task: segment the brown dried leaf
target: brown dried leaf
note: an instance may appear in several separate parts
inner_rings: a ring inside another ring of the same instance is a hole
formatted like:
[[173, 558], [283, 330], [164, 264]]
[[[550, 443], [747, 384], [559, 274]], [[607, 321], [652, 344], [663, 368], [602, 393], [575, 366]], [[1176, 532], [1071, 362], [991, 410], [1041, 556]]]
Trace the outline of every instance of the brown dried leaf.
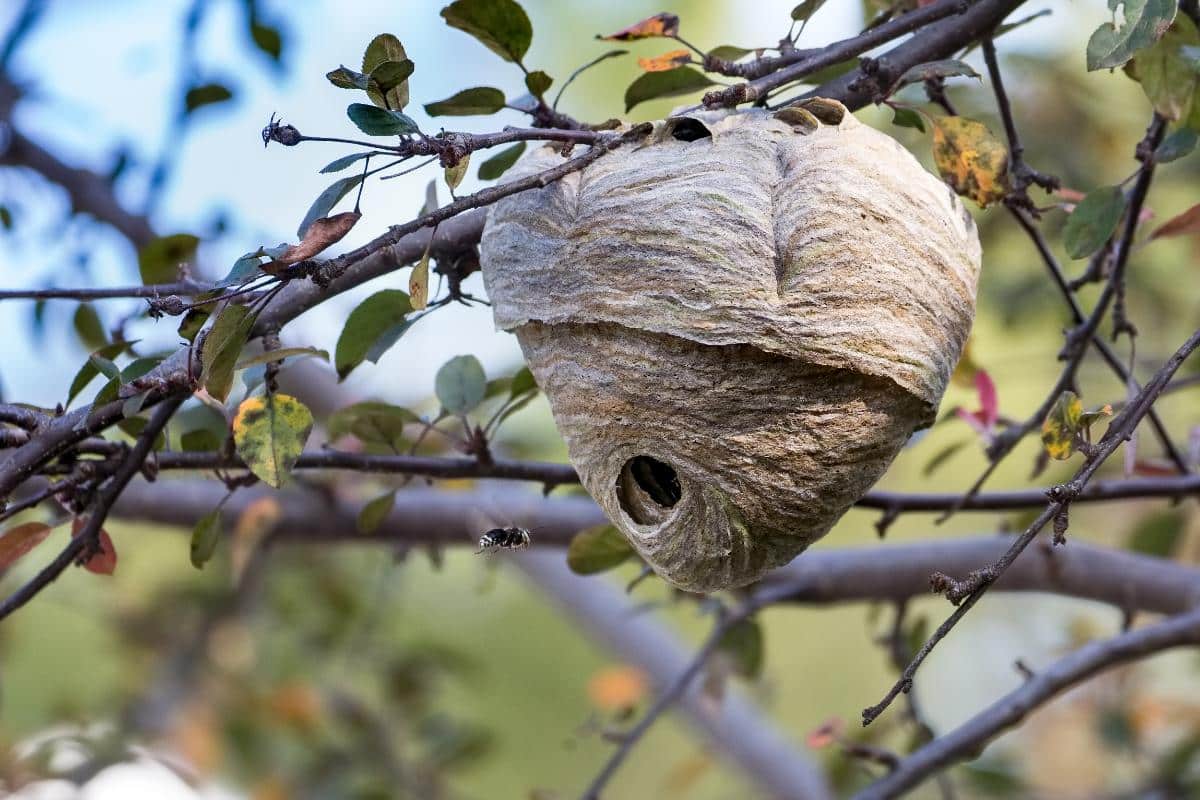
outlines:
[[8, 529], [0, 538], [0, 569], [6, 569], [42, 542], [49, 534], [51, 530], [50, 526], [37, 522], [30, 522]]
[[[113, 543], [108, 533], [102, 527], [98, 534], [97, 548], [82, 565], [87, 570], [96, 574], [112, 575], [117, 565], [117, 554]], [[72, 538], [79, 536], [86, 526], [88, 521], [86, 517], [76, 517], [73, 522], [72, 529]]]
[[972, 199], [981, 206], [986, 206], [1004, 197], [1008, 189], [1007, 171], [1008, 165], [1008, 152], [1004, 144], [991, 133], [985, 125], [974, 120], [956, 116], [937, 119], [934, 124], [934, 142], [933, 155], [940, 174], [958, 194]]
[[611, 41], [629, 41], [647, 38], [662, 37], [672, 37], [678, 34], [680, 21], [678, 15], [662, 12], [612, 34], [598, 38]]
[[652, 58], [639, 58], [637, 63], [640, 68], [647, 72], [659, 72], [668, 70], [691, 63], [691, 55], [687, 49], [677, 49]]
[[1166, 238], [1200, 233], [1200, 204], [1197, 204], [1169, 220], [1154, 230], [1149, 238], [1151, 239]]
[[343, 238], [355, 225], [361, 217], [361, 212], [351, 211], [328, 217], [323, 217], [313, 221], [306, 230], [301, 242], [287, 248], [279, 258], [263, 266], [262, 270], [275, 274], [282, 268], [314, 257]]

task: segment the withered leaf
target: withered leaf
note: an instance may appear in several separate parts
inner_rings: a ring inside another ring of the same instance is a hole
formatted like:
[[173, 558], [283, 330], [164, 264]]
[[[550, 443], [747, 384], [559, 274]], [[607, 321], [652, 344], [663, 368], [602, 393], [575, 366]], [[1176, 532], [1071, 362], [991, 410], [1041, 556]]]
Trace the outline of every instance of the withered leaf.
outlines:
[[276, 273], [283, 268], [314, 257], [343, 238], [354, 226], [361, 217], [361, 213], [356, 210], [314, 220], [307, 228], [301, 241], [288, 247], [278, 258], [262, 267], [265, 272]]
[[615, 41], [630, 41], [647, 38], [662, 37], [672, 37], [678, 34], [680, 21], [677, 15], [664, 12], [642, 20], [628, 27], [609, 35], [596, 37], [604, 40]]
[[934, 121], [934, 159], [940, 174], [958, 194], [970, 198], [983, 207], [1004, 197], [1008, 189], [1008, 154], [1006, 146], [981, 122], [957, 116], [949, 116]]
[[677, 49], [652, 58], [639, 58], [637, 63], [640, 68], [647, 72], [659, 72], [669, 70], [690, 63], [691, 59], [690, 51], [686, 49]]

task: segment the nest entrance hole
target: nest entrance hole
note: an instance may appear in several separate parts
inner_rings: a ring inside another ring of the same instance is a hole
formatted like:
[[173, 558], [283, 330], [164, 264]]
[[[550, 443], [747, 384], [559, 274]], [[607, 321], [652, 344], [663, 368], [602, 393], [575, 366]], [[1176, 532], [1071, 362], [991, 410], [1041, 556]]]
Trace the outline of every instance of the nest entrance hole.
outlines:
[[619, 504], [626, 514], [639, 525], [659, 525], [682, 498], [682, 490], [676, 471], [671, 465], [647, 455], [639, 455], [628, 459], [624, 464], [617, 479], [617, 491]]

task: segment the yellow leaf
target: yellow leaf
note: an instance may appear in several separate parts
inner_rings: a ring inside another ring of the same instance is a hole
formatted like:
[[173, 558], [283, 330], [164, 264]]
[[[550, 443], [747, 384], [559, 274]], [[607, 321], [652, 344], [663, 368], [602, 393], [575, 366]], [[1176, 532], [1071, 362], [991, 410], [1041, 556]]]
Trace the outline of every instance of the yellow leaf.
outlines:
[[1042, 425], [1042, 441], [1049, 456], [1057, 460], [1064, 460], [1070, 457], [1074, 451], [1076, 438], [1080, 429], [1083, 413], [1080, 399], [1074, 392], [1064, 391], [1049, 412]]
[[672, 37], [678, 34], [679, 28], [679, 16], [664, 12], [650, 17], [610, 35], [596, 37], [604, 40], [617, 41], [630, 41], [640, 39], [658, 37]]
[[430, 249], [427, 247], [418, 264], [413, 268], [409, 282], [409, 299], [413, 310], [421, 310], [426, 308], [428, 304], [428, 293]]
[[637, 63], [640, 68], [647, 72], [657, 72], [666, 71], [687, 64], [691, 62], [690, 52], [686, 49], [677, 49], [652, 58], [639, 58]]
[[952, 116], [934, 120], [934, 141], [933, 155], [940, 174], [958, 194], [970, 198], [983, 207], [1003, 198], [1008, 190], [1008, 153], [1006, 147], [982, 123], [962, 117]]
[[609, 712], [621, 712], [636, 706], [647, 695], [648, 683], [645, 673], [639, 669], [628, 665], [605, 667], [593, 675], [588, 682], [587, 691], [592, 705], [599, 710]]
[[286, 483], [292, 466], [300, 455], [313, 426], [313, 417], [307, 407], [294, 397], [276, 393], [263, 397], [252, 397], [245, 400], [239, 407], [233, 423], [233, 435], [237, 453], [256, 476], [273, 487], [280, 488]]

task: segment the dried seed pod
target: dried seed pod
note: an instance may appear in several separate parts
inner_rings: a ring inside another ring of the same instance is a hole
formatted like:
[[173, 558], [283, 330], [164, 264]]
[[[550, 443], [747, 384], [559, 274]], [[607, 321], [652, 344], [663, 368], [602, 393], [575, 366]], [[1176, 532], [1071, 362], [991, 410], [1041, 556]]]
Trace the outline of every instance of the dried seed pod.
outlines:
[[[743, 585], [789, 560], [822, 535], [876, 481], [914, 430], [929, 424], [971, 327], [980, 254], [974, 223], [957, 198], [893, 139], [859, 122], [832, 100], [800, 112], [700, 114], [666, 120], [642, 146], [623, 148], [545, 188], [508, 197], [490, 210], [480, 258], [498, 328], [515, 331], [587, 489], [650, 565], [671, 584], [698, 592]], [[562, 162], [550, 148], [538, 148], [516, 167], [527, 174]]]

